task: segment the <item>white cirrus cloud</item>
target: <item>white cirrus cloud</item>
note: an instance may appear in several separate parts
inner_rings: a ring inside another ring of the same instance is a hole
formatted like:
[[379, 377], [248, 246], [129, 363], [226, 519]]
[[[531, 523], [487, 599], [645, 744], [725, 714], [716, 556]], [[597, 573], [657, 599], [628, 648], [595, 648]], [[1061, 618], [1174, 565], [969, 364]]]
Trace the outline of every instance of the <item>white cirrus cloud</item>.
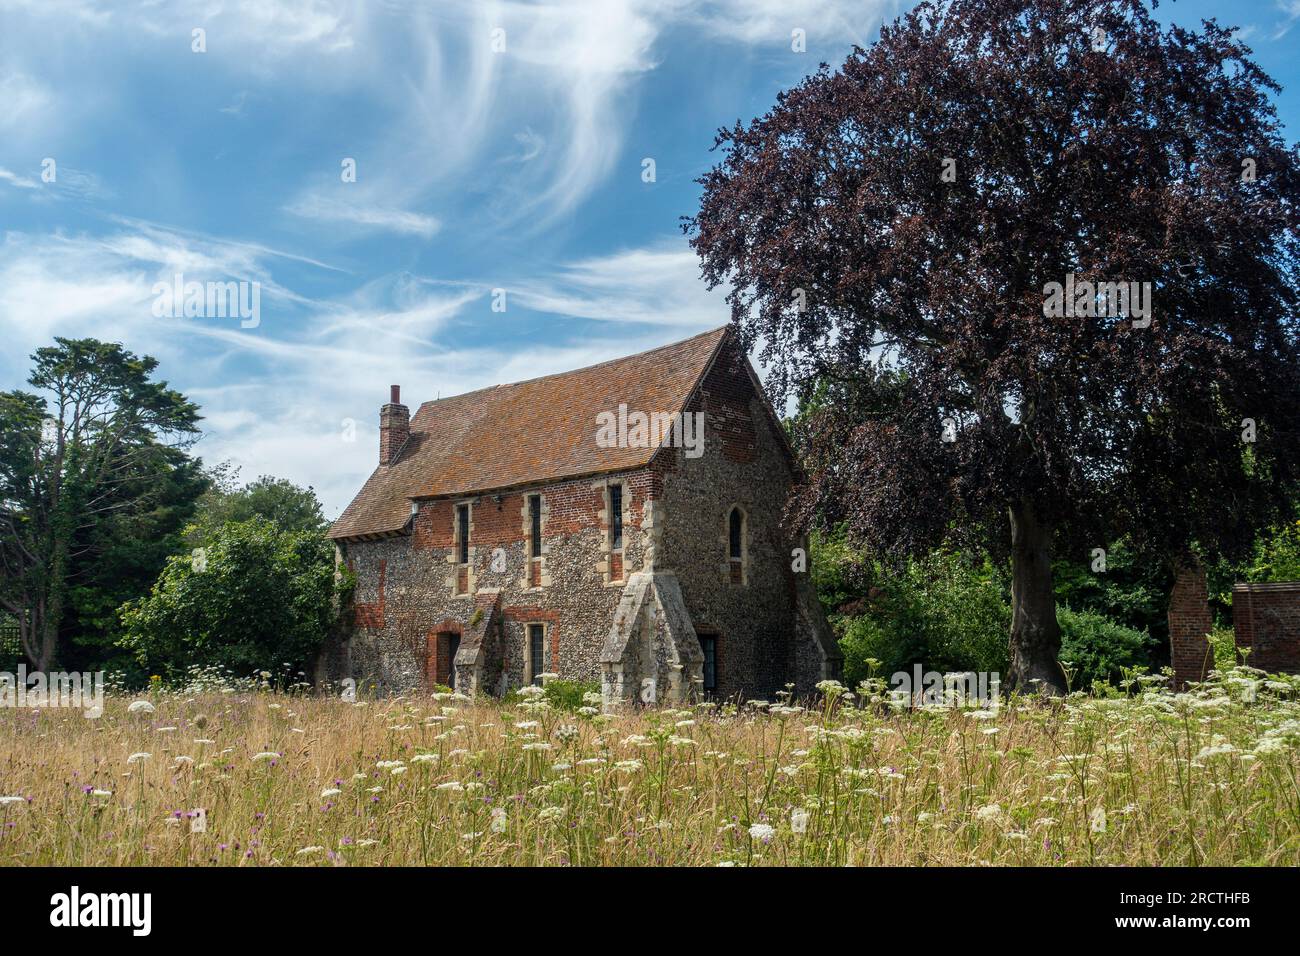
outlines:
[[39, 189], [39, 182], [33, 179], [15, 173], [3, 167], [0, 167], [0, 181], [6, 182], [16, 188], [29, 189]]
[[435, 217], [412, 211], [368, 204], [364, 201], [352, 201], [324, 196], [317, 193], [303, 196], [285, 207], [285, 211], [299, 217], [327, 222], [344, 223], [365, 228], [430, 238], [440, 230], [440, 222]]
[[688, 334], [721, 325], [730, 318], [724, 289], [709, 291], [701, 279], [699, 260], [681, 236], [644, 246], [588, 258], [561, 265], [544, 276], [524, 280], [508, 290], [522, 304], [537, 311], [599, 321], [676, 327]]

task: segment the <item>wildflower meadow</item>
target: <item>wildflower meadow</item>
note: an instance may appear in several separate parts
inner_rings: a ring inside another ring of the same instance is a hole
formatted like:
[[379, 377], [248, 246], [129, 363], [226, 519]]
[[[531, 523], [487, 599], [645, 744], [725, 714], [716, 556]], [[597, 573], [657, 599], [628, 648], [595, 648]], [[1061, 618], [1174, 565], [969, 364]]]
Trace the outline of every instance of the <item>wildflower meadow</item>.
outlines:
[[403, 865], [750, 866], [789, 865], [1294, 865], [1300, 862], [1300, 680], [1237, 667], [1184, 694], [1172, 694], [1154, 677], [1137, 678], [1111, 696], [1011, 697], [995, 708], [896, 710], [870, 680], [854, 692], [828, 681], [812, 700], [710, 704], [688, 709], [602, 713], [593, 694], [579, 707], [559, 707], [542, 688], [528, 688], [505, 703], [446, 694], [357, 700], [245, 686], [201, 687], [111, 695], [97, 720], [69, 709], [0, 710], [0, 865], [331, 866]]

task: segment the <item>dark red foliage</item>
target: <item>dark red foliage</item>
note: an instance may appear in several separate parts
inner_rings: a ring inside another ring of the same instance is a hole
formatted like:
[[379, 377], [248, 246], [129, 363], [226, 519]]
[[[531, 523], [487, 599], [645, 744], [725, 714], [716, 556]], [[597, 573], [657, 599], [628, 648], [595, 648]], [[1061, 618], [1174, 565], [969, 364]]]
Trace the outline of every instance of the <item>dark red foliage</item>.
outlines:
[[[1283, 141], [1269, 94], [1278, 90], [1228, 30], [1210, 21], [1196, 31], [1160, 27], [1144, 0], [955, 0], [947, 5], [922, 4], [833, 72], [825, 67], [779, 99], [768, 115], [718, 134], [724, 160], [704, 177], [700, 213], [686, 224], [710, 285], [727, 284], [734, 319], [748, 342], [762, 342], [777, 400], [792, 392], [812, 402], [799, 430], [810, 478], [796, 506], [801, 518], [843, 519], [862, 543], [881, 552], [912, 553], [956, 532], [980, 531], [1010, 547], [1010, 515], [1028, 535], [1018, 554], [1091, 546], [1128, 532], [1154, 553], [1171, 554], [1194, 542], [1210, 553], [1238, 551], [1295, 487], [1300, 468], [1300, 348], [1297, 341], [1297, 207], [1300, 155]], [[1148, 328], [1125, 318], [1044, 315], [1045, 285], [1069, 274], [1078, 280], [1151, 282], [1154, 304]], [[1054, 616], [1033, 625], [1042, 654], [1053, 653]], [[1256, 422], [1255, 443], [1242, 442], [1243, 418]], [[1022, 594], [1051, 584], [1019, 575]], [[955, 160], [955, 181], [944, 181], [945, 160]]]

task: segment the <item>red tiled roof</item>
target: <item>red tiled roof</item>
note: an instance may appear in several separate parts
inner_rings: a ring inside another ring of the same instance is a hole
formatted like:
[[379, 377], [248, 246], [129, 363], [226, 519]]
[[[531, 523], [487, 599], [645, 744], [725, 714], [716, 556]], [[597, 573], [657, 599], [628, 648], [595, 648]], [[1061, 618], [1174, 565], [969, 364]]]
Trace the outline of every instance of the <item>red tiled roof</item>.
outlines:
[[625, 403], [630, 411], [677, 413], [682, 410], [710, 365], [729, 328], [725, 326], [673, 344], [585, 368], [513, 384], [501, 385], [422, 404], [411, 421], [409, 439], [394, 464], [378, 467], [329, 532], [331, 538], [357, 537], [399, 531], [409, 520], [411, 499], [478, 493], [532, 483], [633, 469], [648, 464], [657, 448], [602, 448], [596, 444], [597, 415]]

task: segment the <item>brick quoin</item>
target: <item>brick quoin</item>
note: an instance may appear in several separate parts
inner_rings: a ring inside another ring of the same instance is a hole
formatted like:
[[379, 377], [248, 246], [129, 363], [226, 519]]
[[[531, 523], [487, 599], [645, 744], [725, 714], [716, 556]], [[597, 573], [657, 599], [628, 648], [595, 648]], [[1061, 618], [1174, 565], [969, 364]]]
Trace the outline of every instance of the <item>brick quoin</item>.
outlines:
[[1174, 690], [1184, 690], [1189, 681], [1201, 681], [1213, 666], [1213, 659], [1207, 637], [1212, 628], [1205, 571], [1198, 562], [1184, 560], [1177, 565], [1175, 582], [1170, 594], [1168, 617]]
[[1256, 584], [1237, 583], [1233, 589], [1233, 612], [1235, 639], [1238, 650], [1250, 650], [1244, 659], [1251, 666], [1271, 672], [1300, 673], [1300, 581]]

